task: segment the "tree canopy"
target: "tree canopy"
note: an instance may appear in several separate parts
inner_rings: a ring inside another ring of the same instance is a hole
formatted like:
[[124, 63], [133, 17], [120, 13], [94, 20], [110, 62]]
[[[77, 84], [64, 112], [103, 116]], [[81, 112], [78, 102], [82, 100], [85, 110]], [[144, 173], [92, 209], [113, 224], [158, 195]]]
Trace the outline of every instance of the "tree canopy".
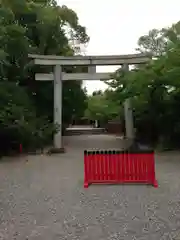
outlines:
[[152, 56], [148, 63], [143, 65], [139, 65], [132, 66], [131, 70], [127, 72], [122, 68], [117, 70], [112, 77], [112, 80], [106, 82], [111, 90], [107, 90], [106, 92], [98, 91], [94, 92], [93, 95], [88, 98], [88, 108], [85, 115], [92, 119], [107, 120], [120, 115], [122, 121], [123, 119], [123, 104], [126, 99], [131, 99], [131, 104], [132, 106], [136, 131], [136, 138], [140, 141], [146, 142], [155, 146], [160, 146], [164, 148], [169, 148], [180, 147], [179, 141], [180, 133], [180, 60], [180, 21], [167, 28], [150, 30], [148, 34], [139, 38], [137, 52], [145, 53]]
[[[20, 143], [26, 143], [25, 134], [28, 130], [32, 136], [34, 131], [37, 140], [39, 135], [46, 135], [44, 128], [39, 134], [40, 129], [39, 126], [47, 126], [47, 135], [51, 132], [51, 139], [54, 128], [51, 124], [53, 120], [53, 82], [39, 82], [34, 79], [35, 72], [48, 72], [52, 71], [51, 67], [33, 66], [31, 62], [28, 58], [28, 53], [48, 55], [62, 55], [66, 56], [80, 53], [79, 45], [87, 43], [89, 40], [85, 27], [80, 25], [77, 14], [71, 9], [65, 6], [59, 6], [55, 0], [2, 0], [0, 3], [0, 79], [1, 93], [0, 110], [1, 114], [0, 129], [4, 129], [5, 124], [9, 129], [13, 124], [21, 133], [15, 140]], [[63, 83], [63, 122], [70, 123], [72, 115], [82, 116], [84, 114], [86, 94], [82, 87], [82, 83], [77, 81], [72, 81]], [[67, 71], [70, 72], [80, 71], [79, 69], [73, 68], [68, 68]]]
[[125, 73], [123, 69], [119, 69], [114, 75], [114, 80], [108, 82], [109, 86], [114, 90], [113, 98], [120, 103], [123, 103], [126, 98], [131, 98], [132, 105], [134, 112], [135, 125], [137, 132], [137, 137], [143, 139], [156, 145], [159, 144], [167, 146], [172, 146], [179, 145], [180, 129], [180, 114], [179, 110], [180, 100], [180, 86], [179, 82], [180, 72], [180, 21], [169, 28], [160, 30], [156, 29], [151, 30], [148, 35], [140, 37], [138, 42], [139, 46], [138, 50], [145, 53], [151, 53], [153, 57], [145, 66], [135, 66], [129, 73]]
[[88, 97], [87, 102], [87, 108], [85, 112], [85, 116], [87, 119], [94, 120], [98, 120], [103, 123], [113, 119], [119, 116], [119, 110], [120, 108], [117, 102], [113, 102], [111, 96], [111, 91], [109, 90], [107, 90], [104, 92], [100, 90], [92, 93], [92, 95]]

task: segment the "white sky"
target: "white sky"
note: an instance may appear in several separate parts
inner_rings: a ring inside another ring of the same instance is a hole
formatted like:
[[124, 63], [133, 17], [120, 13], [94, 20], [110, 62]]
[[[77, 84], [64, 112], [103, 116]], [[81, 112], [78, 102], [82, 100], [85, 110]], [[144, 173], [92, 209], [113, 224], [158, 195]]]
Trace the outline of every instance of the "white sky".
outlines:
[[[160, 28], [168, 26], [180, 20], [180, 1], [178, 0], [137, 0], [57, 0], [59, 5], [65, 5], [70, 8], [72, 8], [77, 13], [81, 25], [83, 25], [87, 28], [87, 32], [90, 37], [90, 41], [86, 50], [86, 55], [96, 55], [127, 54], [134, 53], [137, 46], [138, 38], [143, 35], [153, 28]], [[95, 90], [105, 88], [105, 83], [98, 81], [87, 81], [86, 84], [89, 94]], [[105, 71], [112, 71], [112, 67], [106, 67]]]

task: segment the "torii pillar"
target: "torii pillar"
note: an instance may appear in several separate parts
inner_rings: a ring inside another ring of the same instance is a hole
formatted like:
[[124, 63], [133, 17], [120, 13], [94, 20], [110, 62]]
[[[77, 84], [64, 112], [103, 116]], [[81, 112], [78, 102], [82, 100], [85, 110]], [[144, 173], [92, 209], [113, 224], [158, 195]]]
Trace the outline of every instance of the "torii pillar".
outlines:
[[[134, 138], [134, 126], [133, 115], [131, 105], [131, 99], [126, 99], [124, 103], [124, 112], [125, 120], [126, 138], [133, 142]], [[124, 71], [128, 72], [129, 70], [129, 66], [128, 64], [124, 64], [122, 67]]]
[[58, 131], [55, 135], [54, 133], [54, 148], [56, 149], [60, 149], [58, 150], [63, 151], [62, 134], [62, 68], [60, 65], [56, 65], [55, 67], [54, 65], [54, 123], [58, 125]]

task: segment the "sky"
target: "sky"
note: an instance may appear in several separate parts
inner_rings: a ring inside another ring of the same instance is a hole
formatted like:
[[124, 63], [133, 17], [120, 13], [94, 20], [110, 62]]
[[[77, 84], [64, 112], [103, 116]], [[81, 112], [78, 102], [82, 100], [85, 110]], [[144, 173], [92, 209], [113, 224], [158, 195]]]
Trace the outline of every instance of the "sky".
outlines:
[[[159, 28], [171, 26], [174, 23], [178, 22], [180, 19], [179, 9], [180, 9], [180, 0], [150, 0], [98, 0], [57, 0], [59, 5], [65, 5], [75, 11], [78, 15], [80, 24], [85, 26], [90, 37], [90, 41], [86, 48], [86, 55], [111, 55], [130, 54], [135, 53], [135, 49], [137, 46], [137, 42], [139, 37], [148, 33], [148, 31], [154, 28]], [[98, 81], [87, 81], [83, 84], [87, 87], [88, 93], [92, 93], [94, 90], [105, 89], [106, 85], [102, 82]], [[98, 67], [96, 71], [103, 72], [110, 72], [115, 70], [115, 68], [106, 66], [107, 67]]]

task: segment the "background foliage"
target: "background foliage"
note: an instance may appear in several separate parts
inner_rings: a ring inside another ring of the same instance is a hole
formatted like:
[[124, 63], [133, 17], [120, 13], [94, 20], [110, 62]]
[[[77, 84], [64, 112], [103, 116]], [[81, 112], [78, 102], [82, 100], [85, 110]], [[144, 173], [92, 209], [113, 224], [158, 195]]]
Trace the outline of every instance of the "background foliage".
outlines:
[[103, 93], [101, 92], [90, 97], [88, 101], [88, 111], [86, 111], [86, 115], [91, 118], [110, 119], [119, 115], [121, 119], [124, 119], [123, 108], [123, 104], [126, 99], [130, 98], [134, 115], [134, 120], [136, 132], [136, 137], [138, 141], [149, 143], [156, 147], [165, 148], [179, 148], [180, 144], [179, 140], [180, 136], [180, 21], [170, 27], [161, 29], [151, 29], [148, 34], [139, 38], [137, 52], [146, 53], [152, 56], [152, 58], [147, 64], [138, 66], [132, 66], [131, 70], [127, 73], [121, 68], [114, 73], [113, 80], [105, 82], [109, 85], [109, 90]]
[[134, 113], [134, 118], [137, 137], [140, 141], [144, 141], [150, 143], [155, 146], [166, 148], [170, 148], [179, 147], [180, 127], [180, 46], [180, 21], [169, 28], [160, 30], [156, 29], [151, 30], [148, 35], [140, 37], [138, 43], [138, 51], [150, 54], [154, 57], [144, 66], [134, 66], [132, 70], [128, 73], [123, 72], [123, 69], [120, 69], [115, 73], [114, 80], [108, 82], [109, 86], [114, 90], [114, 99], [121, 104], [128, 98], [131, 98], [131, 101]]

